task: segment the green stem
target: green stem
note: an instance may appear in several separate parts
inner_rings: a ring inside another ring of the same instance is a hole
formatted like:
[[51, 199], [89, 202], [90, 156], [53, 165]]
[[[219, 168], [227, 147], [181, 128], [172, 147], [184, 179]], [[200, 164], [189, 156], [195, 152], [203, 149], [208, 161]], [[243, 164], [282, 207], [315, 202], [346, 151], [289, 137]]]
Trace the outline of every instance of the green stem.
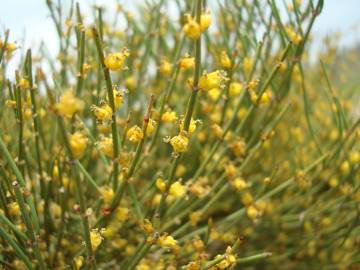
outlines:
[[22, 250], [9, 234], [7, 234], [5, 230], [4, 231], [2, 227], [0, 227], [0, 236], [14, 249], [16, 254], [25, 264], [28, 270], [34, 270], [36, 269], [32, 266], [32, 264], [30, 260], [25, 254]]
[[113, 174], [113, 189], [117, 189], [118, 185], [118, 181], [119, 165], [117, 160], [119, 156], [119, 140], [117, 128], [116, 115], [113, 90], [111, 78], [109, 70], [106, 66], [104, 60], [105, 60], [103, 51], [103, 47], [102, 42], [98, 33], [97, 29], [93, 26], [93, 32], [99, 59], [102, 66], [106, 83], [106, 87], [108, 95], [110, 106], [112, 110], [112, 121], [111, 125], [112, 127], [113, 149], [114, 154], [113, 167], [114, 165]]
[[31, 239], [31, 244], [34, 250], [35, 256], [39, 264], [40, 268], [40, 269], [44, 270], [47, 269], [39, 248], [38, 238], [35, 234], [28, 211], [26, 206], [23, 192], [20, 190], [19, 183], [15, 180], [12, 184], [15, 192], [15, 196], [20, 208], [22, 218], [23, 218], [27, 231], [30, 241]]

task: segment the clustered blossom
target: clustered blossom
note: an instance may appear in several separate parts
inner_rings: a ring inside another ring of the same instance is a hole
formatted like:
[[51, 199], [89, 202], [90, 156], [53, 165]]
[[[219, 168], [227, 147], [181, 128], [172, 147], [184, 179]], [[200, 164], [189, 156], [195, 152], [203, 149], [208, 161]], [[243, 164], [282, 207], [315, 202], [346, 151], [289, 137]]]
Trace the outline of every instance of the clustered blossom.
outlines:
[[[323, 0], [288, 0], [283, 3], [289, 16], [283, 16], [274, 1], [220, 1], [218, 6], [209, 1], [148, 1], [134, 13], [118, 2], [113, 13], [105, 6], [94, 6], [90, 15], [79, 4], [62, 7], [61, 2], [48, 0], [50, 18], [55, 22], [59, 44], [56, 58], [50, 58], [44, 49], [28, 49], [13, 41], [12, 31], [0, 32], [0, 266], [11, 269], [86, 269], [163, 270], [278, 269], [358, 269], [359, 222], [360, 131], [356, 106], [357, 83], [352, 77], [357, 58], [346, 49], [337, 54], [337, 35], [326, 37], [320, 56], [311, 57], [311, 41], [319, 38], [308, 32], [322, 9]], [[260, 38], [259, 30], [267, 30]]]
[[122, 69], [123, 69], [126, 58], [131, 54], [127, 48], [124, 48], [120, 51], [122, 52], [113, 53], [109, 54], [105, 59], [104, 62], [106, 67], [111, 70], [114, 71], [118, 71]]

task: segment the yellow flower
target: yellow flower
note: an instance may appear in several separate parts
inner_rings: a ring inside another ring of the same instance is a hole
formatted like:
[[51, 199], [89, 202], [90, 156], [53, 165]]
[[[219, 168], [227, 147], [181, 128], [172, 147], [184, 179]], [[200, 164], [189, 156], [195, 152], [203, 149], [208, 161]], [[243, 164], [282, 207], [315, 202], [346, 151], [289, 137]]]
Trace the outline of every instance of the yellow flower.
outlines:
[[93, 105], [91, 106], [91, 110], [95, 115], [95, 116], [98, 121], [103, 122], [103, 121], [108, 122], [112, 120], [112, 113], [113, 113], [111, 108], [105, 101], [101, 102], [99, 107], [95, 105]]
[[9, 213], [12, 216], [16, 216], [20, 215], [20, 208], [17, 202], [11, 202], [13, 203], [9, 203], [7, 206]]
[[[224, 269], [229, 268], [236, 263], [236, 257], [233, 253], [232, 249], [229, 245], [226, 250], [225, 258], [219, 262], [216, 266], [220, 269]], [[221, 255], [218, 255], [214, 258], [221, 258]]]
[[172, 65], [166, 60], [165, 59], [161, 61], [159, 69], [161, 74], [165, 76], [171, 75], [170, 74], [172, 69]]
[[231, 181], [231, 185], [237, 190], [239, 191], [244, 189], [248, 187], [248, 183], [242, 178], [241, 177], [237, 177]]
[[155, 129], [156, 123], [153, 119], [149, 119], [149, 120], [146, 130], [146, 135], [149, 136], [153, 133], [154, 129]]
[[90, 70], [91, 70], [92, 66], [90, 64], [84, 63], [83, 66], [83, 73], [85, 77], [86, 77]]
[[355, 165], [359, 163], [360, 161], [360, 151], [352, 151], [349, 156], [349, 160], [351, 164]]
[[106, 134], [110, 132], [111, 128], [110, 122], [103, 122], [99, 121], [97, 124], [97, 127], [100, 133]]
[[272, 97], [272, 93], [271, 90], [266, 90], [261, 96], [259, 100], [259, 97], [255, 92], [250, 90], [249, 92], [250, 94], [250, 98], [253, 104], [256, 105], [264, 105], [269, 103]]
[[25, 120], [27, 120], [31, 118], [32, 116], [32, 110], [29, 108], [23, 108], [23, 116]]
[[125, 83], [126, 89], [127, 87], [130, 91], [131, 90], [135, 89], [136, 85], [136, 79], [134, 75], [131, 76], [127, 78], [126, 78]]
[[259, 212], [255, 206], [251, 205], [246, 209], [247, 216], [251, 219], [253, 220], [259, 217], [260, 213], [259, 215]]
[[132, 127], [127, 131], [127, 137], [129, 141], [133, 143], [137, 143], [141, 140], [143, 139], [144, 135], [141, 128], [138, 126], [136, 125]]
[[201, 28], [199, 24], [189, 15], [187, 15], [187, 23], [184, 25], [183, 30], [184, 34], [191, 39], [195, 40], [199, 39], [199, 38], [201, 34]]
[[171, 138], [170, 143], [172, 146], [174, 151], [178, 153], [182, 153], [187, 151], [188, 145], [189, 140], [188, 140], [187, 136], [182, 133], [180, 133], [180, 134]]
[[330, 187], [334, 188], [338, 186], [339, 182], [337, 178], [336, 177], [332, 177], [328, 182]]
[[78, 159], [83, 156], [84, 153], [86, 149], [88, 143], [88, 139], [86, 135], [81, 132], [76, 132], [73, 134], [71, 134], [69, 140], [72, 153], [75, 158]]
[[195, 58], [193, 57], [186, 56], [182, 58], [181, 58], [179, 62], [179, 65], [180, 69], [184, 70], [188, 70], [194, 68], [195, 64]]
[[243, 88], [242, 84], [241, 84], [237, 82], [234, 82], [230, 83], [229, 89], [229, 93], [230, 97], [237, 97], [235, 96], [239, 95]]
[[158, 244], [163, 248], [168, 249], [168, 248], [172, 249], [176, 249], [177, 247], [177, 242], [172, 236], [168, 235], [161, 235], [158, 240]]
[[229, 57], [226, 52], [227, 51], [222, 51], [220, 57], [220, 61], [221, 65], [223, 68], [227, 68], [227, 69], [231, 67], [232, 65], [232, 63]]
[[231, 163], [225, 166], [225, 173], [227, 177], [231, 178], [235, 176], [236, 172], [236, 167]]
[[55, 107], [58, 113], [62, 116], [67, 118], [71, 118], [75, 113], [81, 111], [84, 107], [84, 102], [81, 100], [75, 97], [73, 92], [71, 90], [67, 90], [60, 98], [59, 104], [58, 102]]
[[83, 267], [84, 261], [84, 257], [82, 256], [78, 256], [74, 258], [74, 262], [76, 269], [77, 270], [81, 269], [82, 265]]
[[201, 219], [203, 214], [202, 213], [201, 211], [194, 211], [196, 212], [192, 212], [189, 216], [189, 220], [192, 226], [196, 226]]
[[110, 203], [112, 200], [114, 196], [114, 190], [111, 188], [107, 186], [105, 186], [101, 188], [101, 191], [102, 197], [105, 203]]
[[173, 195], [175, 197], [179, 198], [184, 196], [186, 192], [186, 187], [183, 185], [178, 181], [177, 181], [171, 185], [169, 190], [169, 194]]
[[[114, 100], [115, 110], [118, 110], [121, 106], [123, 102], [123, 92], [118, 90], [113, 90]], [[110, 109], [111, 111], [111, 108]]]
[[30, 87], [30, 83], [27, 79], [23, 78], [21, 78], [18, 85], [19, 85], [20, 88], [24, 90], [27, 89], [31, 88]]
[[290, 40], [296, 45], [298, 45], [301, 41], [302, 40], [301, 35], [297, 34], [293, 28], [289, 26], [286, 26], [285, 29]]
[[259, 80], [253, 80], [249, 82], [247, 86], [247, 88], [249, 91], [254, 90], [257, 86], [259, 82]]
[[341, 164], [340, 169], [342, 174], [345, 175], [349, 173], [350, 171], [350, 165], [349, 161], [345, 161]]
[[9, 99], [5, 101], [5, 105], [9, 108], [16, 108], [16, 101], [15, 100], [11, 100]]
[[5, 49], [8, 54], [11, 54], [12, 53], [18, 48], [15, 43], [7, 43]]
[[217, 124], [213, 124], [211, 127], [212, 131], [213, 131], [215, 136], [220, 139], [222, 138], [224, 134], [224, 130]]
[[285, 72], [287, 68], [287, 64], [284, 62], [280, 62], [278, 65], [279, 70], [282, 74], [283, 73]]
[[155, 205], [159, 205], [161, 200], [162, 195], [161, 194], [157, 194], [153, 197], [152, 204]]
[[154, 232], [154, 228], [152, 224], [149, 219], [145, 219], [143, 224], [141, 224], [141, 228], [146, 232], [146, 234], [150, 235], [151, 234]]
[[129, 209], [124, 207], [118, 207], [115, 212], [115, 216], [117, 221], [122, 222], [126, 221], [128, 219], [129, 213]]
[[[188, 130], [189, 134], [192, 134], [196, 129], [196, 122], [193, 118], [192, 120], [191, 118]], [[184, 128], [184, 119], [181, 119], [179, 124], [180, 128], [180, 130], [181, 132]]]
[[212, 20], [211, 14], [209, 11], [206, 13], [201, 14], [200, 21], [200, 28], [201, 32], [203, 32], [207, 30], [211, 24]]
[[91, 245], [93, 250], [95, 251], [102, 242], [103, 240], [103, 238], [100, 233], [98, 229], [94, 229], [90, 231], [90, 239]]
[[125, 61], [126, 59], [129, 55], [129, 50], [125, 48], [123, 48], [121, 52], [109, 54], [105, 59], [104, 62], [106, 67], [111, 70], [114, 71], [118, 71], [122, 69]]
[[161, 192], [165, 192], [166, 188], [166, 184], [164, 180], [161, 178], [157, 178], [156, 182], [156, 186]]
[[210, 90], [214, 88], [218, 88], [222, 89], [225, 85], [225, 83], [228, 79], [226, 76], [226, 72], [222, 70], [218, 70], [210, 73], [205, 73], [200, 77], [199, 84], [199, 89], [202, 90], [206, 91]]
[[[192, 261], [190, 262], [186, 265], [184, 269], [187, 270], [200, 270], [201, 268], [201, 262], [199, 261]], [[211, 267], [210, 269], [212, 269]]]
[[164, 123], [169, 123], [174, 121], [177, 120], [176, 112], [172, 111], [167, 111], [166, 113], [165, 111], [161, 117], [161, 121], [166, 122]]
[[220, 89], [218, 88], [214, 88], [212, 89], [207, 92], [210, 98], [214, 101], [216, 101], [219, 97], [221, 93]]
[[251, 72], [253, 65], [254, 62], [252, 58], [248, 57], [245, 57], [243, 63], [243, 67], [246, 74], [249, 74]]
[[241, 199], [244, 205], [248, 206], [249, 205], [253, 202], [253, 197], [250, 192], [244, 192], [246, 193], [242, 194]]
[[105, 155], [111, 158], [113, 158], [114, 154], [113, 149], [113, 142], [112, 138], [108, 137], [103, 137], [99, 143], [98, 142], [99, 149], [105, 153]]

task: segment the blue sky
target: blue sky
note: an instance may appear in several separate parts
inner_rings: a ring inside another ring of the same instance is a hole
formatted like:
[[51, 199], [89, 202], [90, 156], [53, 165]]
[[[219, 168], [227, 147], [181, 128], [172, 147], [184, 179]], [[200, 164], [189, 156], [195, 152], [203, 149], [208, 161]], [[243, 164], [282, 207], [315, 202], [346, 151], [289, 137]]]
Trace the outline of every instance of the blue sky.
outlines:
[[[21, 44], [25, 33], [25, 46], [30, 47], [41, 41], [39, 40], [44, 40], [51, 52], [57, 52], [56, 34], [44, 0], [0, 0], [0, 32], [6, 28], [11, 29], [11, 40], [16, 40]], [[313, 34], [322, 36], [333, 33], [336, 31], [340, 31], [344, 33], [341, 43], [344, 47], [360, 41], [360, 28], [355, 26], [360, 26], [360, 0], [325, 0], [325, 4], [323, 12], [316, 22]], [[95, 0], [91, 1], [85, 0], [79, 0], [80, 4], [83, 8], [91, 3], [97, 3], [113, 6], [114, 1], [110, 0]], [[119, 0], [126, 7], [133, 8], [134, 0]], [[60, 0], [64, 3], [70, 4], [70, 0]], [[215, 0], [207, 0], [211, 2]], [[280, 4], [283, 1], [279, 0]], [[309, 0], [302, 0], [304, 2]]]

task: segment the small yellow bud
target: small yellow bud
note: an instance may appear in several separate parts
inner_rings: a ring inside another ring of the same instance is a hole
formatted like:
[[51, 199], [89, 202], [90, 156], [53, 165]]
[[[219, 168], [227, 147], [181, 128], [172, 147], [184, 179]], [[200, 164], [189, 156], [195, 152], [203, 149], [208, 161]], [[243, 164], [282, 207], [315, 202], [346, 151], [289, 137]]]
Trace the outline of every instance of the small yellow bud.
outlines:
[[30, 87], [30, 83], [27, 79], [23, 78], [21, 78], [18, 85], [19, 85], [20, 88], [24, 90], [27, 89], [31, 88]]
[[259, 212], [256, 208], [255, 206], [251, 205], [247, 208], [246, 212], [248, 217], [253, 220], [259, 217]]
[[166, 113], [165, 111], [161, 117], [161, 121], [165, 122], [166, 123], [175, 122], [173, 121], [177, 120], [176, 112], [172, 111], [167, 111]]
[[220, 57], [220, 63], [223, 68], [229, 69], [232, 65], [231, 61], [229, 57], [226, 52], [227, 51], [222, 51]]
[[175, 197], [179, 198], [180, 197], [184, 196], [186, 192], [186, 187], [183, 185], [178, 181], [174, 183], [170, 186], [169, 193]]
[[19, 216], [20, 214], [20, 208], [17, 202], [11, 202], [13, 203], [9, 203], [7, 206], [9, 213], [12, 216]]
[[207, 92], [210, 98], [214, 101], [216, 101], [219, 97], [221, 93], [220, 89], [218, 88], [214, 88], [212, 89]]
[[156, 182], [156, 186], [161, 192], [165, 192], [166, 186], [165, 181], [161, 178], [157, 178]]
[[184, 34], [191, 39], [195, 40], [199, 39], [199, 38], [201, 34], [201, 28], [199, 24], [189, 15], [187, 15], [187, 23], [184, 25], [183, 30]]
[[129, 50], [125, 48], [123, 48], [121, 52], [115, 53], [110, 54], [105, 58], [104, 63], [107, 68], [113, 71], [118, 71], [122, 69], [125, 61], [126, 59], [129, 55]]
[[101, 102], [100, 106], [99, 107], [94, 105], [91, 106], [91, 110], [95, 115], [96, 119], [101, 122], [110, 122], [112, 119], [112, 112], [113, 114], [111, 107], [105, 102]]
[[115, 110], [118, 110], [121, 106], [123, 102], [123, 95], [122, 91], [115, 90], [113, 91], [114, 99]]
[[182, 153], [187, 151], [188, 145], [189, 140], [188, 140], [187, 136], [182, 133], [180, 133], [180, 134], [171, 138], [170, 143], [172, 146], [174, 151], [178, 153]]
[[350, 171], [350, 165], [349, 161], [345, 161], [341, 164], [340, 169], [342, 174], [344, 175], [349, 173]]
[[74, 258], [74, 262], [76, 270], [82, 269], [80, 268], [83, 266], [84, 262], [84, 257], [82, 256], [78, 256]]
[[76, 132], [73, 134], [71, 134], [69, 139], [71, 150], [75, 158], [78, 159], [82, 157], [86, 149], [88, 143], [88, 139], [86, 135], [81, 132]]
[[228, 79], [226, 76], [226, 72], [222, 70], [218, 70], [210, 73], [205, 73], [200, 77], [199, 81], [199, 85], [198, 85], [200, 90], [206, 91], [210, 90], [214, 88], [218, 88], [223, 89], [221, 88], [225, 87], [225, 83]]
[[200, 28], [201, 32], [203, 32], [207, 30], [211, 24], [212, 20], [211, 14], [209, 11], [206, 13], [201, 14], [200, 21]]
[[103, 199], [105, 203], [110, 203], [112, 200], [114, 196], [114, 190], [111, 188], [107, 186], [105, 186], [101, 188], [101, 194]]
[[126, 77], [125, 84], [126, 88], [128, 88], [130, 90], [134, 90], [136, 86], [136, 79], [134, 75], [131, 76], [127, 78]]
[[144, 135], [141, 128], [138, 126], [136, 125], [132, 127], [127, 131], [127, 136], [128, 140], [132, 143], [137, 143], [141, 140], [143, 139]]
[[160, 236], [158, 240], [158, 244], [163, 248], [168, 249], [168, 248], [172, 249], [176, 249], [177, 247], [177, 242], [172, 236], [168, 235], [162, 235], [164, 236]]
[[[192, 120], [191, 118], [188, 130], [189, 134], [192, 134], [196, 129], [196, 122], [193, 118]], [[184, 119], [181, 119], [180, 122], [180, 130], [181, 132], [184, 128]]]
[[195, 58], [193, 57], [186, 56], [182, 58], [181, 58], [179, 62], [179, 65], [180, 69], [184, 70], [188, 70], [194, 68], [195, 64]]
[[67, 90], [60, 98], [59, 104], [58, 102], [55, 107], [58, 113], [62, 116], [67, 118], [71, 118], [75, 113], [81, 111], [84, 107], [84, 102], [81, 100], [75, 97], [73, 92], [71, 90]]
[[231, 185], [237, 190], [239, 191], [244, 189], [248, 187], [248, 183], [242, 178], [241, 177], [237, 177], [231, 181]]
[[148, 124], [146, 130], [146, 135], [149, 136], [153, 133], [154, 129], [155, 129], [156, 123], [153, 119], [149, 119]]
[[238, 96], [241, 92], [243, 88], [242, 84], [241, 84], [237, 82], [232, 82], [229, 87], [229, 95], [230, 97], [234, 97]]
[[244, 192], [246, 193], [242, 194], [241, 199], [244, 205], [248, 206], [249, 205], [253, 202], [253, 197], [250, 192]]
[[103, 240], [103, 238], [100, 233], [98, 229], [94, 229], [90, 231], [90, 239], [91, 245], [93, 250], [95, 251], [102, 242]]
[[98, 142], [99, 149], [105, 153], [105, 155], [111, 158], [113, 158], [114, 154], [113, 149], [113, 142], [112, 138], [108, 137], [103, 137], [99, 143]]
[[124, 207], [118, 207], [115, 212], [115, 216], [117, 221], [122, 222], [126, 221], [128, 219], [129, 215], [129, 209]]
[[165, 76], [169, 76], [172, 70], [172, 65], [166, 60], [162, 60], [160, 64], [160, 65], [159, 69], [161, 74]]
[[16, 108], [16, 103], [17, 105], [16, 101], [8, 99], [8, 100], [5, 101], [5, 105], [9, 108]]

